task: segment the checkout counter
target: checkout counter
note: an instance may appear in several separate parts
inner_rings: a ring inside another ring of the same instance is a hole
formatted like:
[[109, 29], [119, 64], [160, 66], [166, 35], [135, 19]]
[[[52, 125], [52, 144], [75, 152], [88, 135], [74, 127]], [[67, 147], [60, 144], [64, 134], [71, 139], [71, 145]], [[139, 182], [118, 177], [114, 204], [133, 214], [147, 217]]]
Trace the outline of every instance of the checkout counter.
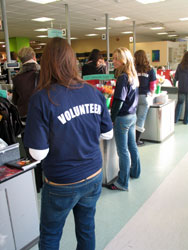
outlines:
[[157, 103], [150, 106], [145, 124], [145, 131], [142, 136], [141, 139], [151, 141], [157, 142], [161, 142], [170, 136], [174, 131], [174, 124], [175, 104], [175, 100], [169, 99], [166, 103], [162, 104], [157, 104]]
[[0, 150], [0, 250], [25, 250], [29, 249], [38, 242], [39, 232], [39, 220], [37, 200], [36, 194], [35, 181], [33, 170], [34, 166], [27, 166], [27, 170], [22, 170], [18, 169], [10, 170], [3, 165], [5, 162], [14, 160], [20, 158], [19, 145], [20, 144], [16, 143]]
[[100, 145], [103, 161], [103, 168], [102, 166], [103, 172], [103, 185], [109, 184], [113, 179], [117, 177], [119, 169], [119, 159], [117, 153], [115, 142], [115, 138], [114, 137], [110, 140], [101, 140]]

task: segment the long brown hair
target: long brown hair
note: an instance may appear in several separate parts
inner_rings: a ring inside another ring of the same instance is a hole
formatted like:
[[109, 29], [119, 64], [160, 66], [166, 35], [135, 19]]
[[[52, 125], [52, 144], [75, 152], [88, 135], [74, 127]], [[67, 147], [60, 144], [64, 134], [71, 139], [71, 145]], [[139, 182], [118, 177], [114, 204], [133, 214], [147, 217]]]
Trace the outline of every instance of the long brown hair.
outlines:
[[182, 59], [180, 64], [182, 69], [188, 69], [188, 51], [186, 52], [185, 53]]
[[45, 88], [45, 89], [49, 90], [50, 86], [55, 83], [71, 88], [73, 84], [75, 84], [79, 82], [84, 82], [79, 75], [78, 70], [75, 53], [71, 47], [65, 39], [60, 38], [56, 37], [57, 38], [52, 38], [47, 44], [44, 50], [41, 60], [41, 65], [40, 78], [38, 88], [40, 90]]
[[122, 73], [126, 73], [128, 77], [129, 83], [132, 84], [133, 82], [137, 85], [135, 86], [139, 86], [139, 83], [137, 73], [134, 65], [134, 61], [130, 51], [126, 48], [122, 48], [124, 47], [116, 49], [115, 50], [113, 53], [113, 56], [116, 56], [117, 60], [122, 63], [122, 64], [123, 65], [116, 69], [115, 74], [116, 77], [120, 76]]
[[138, 73], [147, 73], [150, 69], [151, 71], [151, 68], [145, 52], [144, 50], [140, 50], [136, 51], [134, 55], [135, 59], [135, 66]]

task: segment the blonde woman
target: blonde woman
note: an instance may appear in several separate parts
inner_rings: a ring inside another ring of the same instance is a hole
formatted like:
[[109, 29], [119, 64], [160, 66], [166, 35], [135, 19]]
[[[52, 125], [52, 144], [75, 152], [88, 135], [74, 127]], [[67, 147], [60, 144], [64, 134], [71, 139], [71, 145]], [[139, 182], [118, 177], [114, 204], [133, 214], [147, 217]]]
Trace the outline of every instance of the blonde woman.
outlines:
[[111, 118], [114, 125], [114, 132], [117, 150], [119, 158], [119, 171], [117, 180], [112, 184], [108, 186], [109, 189], [116, 190], [128, 191], [129, 177], [138, 178], [140, 174], [140, 159], [135, 139], [136, 112], [138, 100], [138, 86], [139, 84], [137, 74], [135, 69], [134, 64], [133, 58], [129, 50], [125, 48], [119, 48], [114, 51], [113, 56], [113, 61], [115, 70], [115, 74], [117, 81], [114, 95], [114, 99], [111, 112]]

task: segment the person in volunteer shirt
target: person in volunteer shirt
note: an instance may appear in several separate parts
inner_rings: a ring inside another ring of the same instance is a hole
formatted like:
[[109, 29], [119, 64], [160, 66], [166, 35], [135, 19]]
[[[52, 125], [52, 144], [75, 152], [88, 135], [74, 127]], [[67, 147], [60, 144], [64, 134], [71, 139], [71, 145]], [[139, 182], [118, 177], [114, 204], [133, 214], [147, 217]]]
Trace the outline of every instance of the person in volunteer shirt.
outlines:
[[44, 50], [41, 61], [41, 70], [38, 91], [31, 97], [29, 107], [27, 118], [24, 141], [29, 150], [32, 157], [37, 160], [44, 159], [42, 163], [45, 179], [42, 192], [39, 249], [42, 250], [54, 250], [59, 249], [59, 243], [62, 235], [62, 231], [68, 214], [72, 209], [74, 214], [77, 242], [77, 250], [95, 250], [95, 226], [94, 219], [96, 207], [96, 203], [101, 193], [102, 175], [102, 158], [99, 143], [100, 136], [104, 139], [111, 139], [113, 135], [112, 124], [106, 105], [104, 96], [96, 89], [83, 81], [79, 76], [76, 60], [74, 52], [65, 39], [58, 38], [54, 38], [49, 41]]
[[140, 146], [144, 145], [144, 142], [140, 140], [141, 135], [145, 130], [144, 126], [147, 116], [149, 108], [153, 101], [153, 94], [155, 90], [156, 80], [156, 75], [154, 70], [150, 65], [145, 52], [144, 50], [139, 50], [134, 53], [135, 60], [135, 65], [137, 72], [139, 80], [139, 98], [137, 112], [136, 133], [136, 141], [138, 146]]
[[113, 56], [113, 60], [115, 71], [115, 75], [117, 79], [112, 107], [111, 112], [111, 118], [114, 124], [114, 132], [117, 150], [119, 158], [119, 171], [117, 180], [113, 183], [108, 186], [109, 189], [116, 190], [128, 191], [129, 181], [129, 177], [138, 178], [140, 174], [140, 160], [135, 138], [136, 112], [137, 105], [138, 101], [138, 86], [139, 84], [137, 74], [135, 69], [134, 64], [133, 58], [129, 50], [125, 48], [119, 48], [114, 51]]

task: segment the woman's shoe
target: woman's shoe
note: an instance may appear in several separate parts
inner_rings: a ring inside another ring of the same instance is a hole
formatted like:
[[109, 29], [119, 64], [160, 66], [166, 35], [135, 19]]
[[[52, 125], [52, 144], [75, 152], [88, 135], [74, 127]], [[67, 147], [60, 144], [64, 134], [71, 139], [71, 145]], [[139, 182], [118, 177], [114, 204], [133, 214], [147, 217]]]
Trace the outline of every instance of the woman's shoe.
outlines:
[[137, 143], [137, 146], [144, 146], [145, 145], [144, 141], [139, 140]]
[[107, 188], [113, 190], [126, 191], [128, 191], [128, 189], [121, 189], [114, 185], [115, 184], [113, 184], [107, 185]]

